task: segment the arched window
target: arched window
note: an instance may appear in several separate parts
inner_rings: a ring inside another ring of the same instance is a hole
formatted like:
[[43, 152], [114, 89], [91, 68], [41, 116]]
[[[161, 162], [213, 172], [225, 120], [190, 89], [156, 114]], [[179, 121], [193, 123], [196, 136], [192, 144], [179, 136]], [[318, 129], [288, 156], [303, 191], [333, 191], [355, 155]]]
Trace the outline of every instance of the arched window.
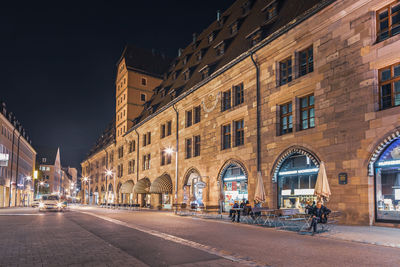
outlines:
[[315, 164], [311, 158], [306, 155], [299, 153], [294, 153], [286, 158], [280, 167], [277, 174], [278, 190], [278, 208], [297, 208], [303, 211], [308, 202], [316, 201], [316, 196], [314, 196], [314, 190], [319, 168]]
[[232, 163], [227, 166], [223, 172], [222, 177], [223, 188], [224, 196], [224, 201], [223, 205], [224, 211], [230, 210], [236, 200], [240, 205], [240, 202], [248, 200], [248, 178], [245, 172], [241, 166], [234, 163]]
[[389, 144], [383, 151], [374, 165], [375, 172], [376, 204], [376, 221], [400, 221], [400, 140], [397, 138]]

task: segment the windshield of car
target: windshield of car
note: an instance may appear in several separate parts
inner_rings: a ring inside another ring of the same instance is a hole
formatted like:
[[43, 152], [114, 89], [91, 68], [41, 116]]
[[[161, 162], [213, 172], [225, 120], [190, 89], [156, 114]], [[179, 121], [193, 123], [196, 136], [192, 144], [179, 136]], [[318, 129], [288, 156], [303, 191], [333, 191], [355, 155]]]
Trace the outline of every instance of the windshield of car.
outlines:
[[59, 197], [57, 196], [42, 196], [42, 200], [59, 200]]

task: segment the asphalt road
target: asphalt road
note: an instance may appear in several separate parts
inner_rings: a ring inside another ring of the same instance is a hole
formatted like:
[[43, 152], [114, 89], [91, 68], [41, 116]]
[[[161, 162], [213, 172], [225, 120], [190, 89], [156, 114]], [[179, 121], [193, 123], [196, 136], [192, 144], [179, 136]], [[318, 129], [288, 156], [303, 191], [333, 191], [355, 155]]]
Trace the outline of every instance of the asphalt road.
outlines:
[[68, 212], [62, 213], [40, 213], [33, 209], [0, 209], [0, 266], [247, 266], [400, 266], [400, 249], [331, 239], [318, 236], [304, 236], [291, 232], [227, 222], [176, 216], [170, 213], [146, 211], [124, 211], [95, 208], [75, 208]]

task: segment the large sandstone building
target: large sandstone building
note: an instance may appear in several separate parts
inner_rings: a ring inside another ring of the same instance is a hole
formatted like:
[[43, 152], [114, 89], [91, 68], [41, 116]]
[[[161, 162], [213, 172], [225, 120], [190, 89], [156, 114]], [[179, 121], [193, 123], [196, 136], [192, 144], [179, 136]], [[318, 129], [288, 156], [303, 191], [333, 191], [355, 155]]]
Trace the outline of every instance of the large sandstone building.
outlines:
[[[105, 132], [82, 165], [84, 175], [90, 177], [91, 203], [139, 203], [143, 206], [168, 209], [175, 203], [184, 203], [207, 207], [219, 206], [227, 212], [236, 200], [254, 200], [257, 176], [261, 175], [267, 195], [265, 206], [273, 208], [303, 208], [307, 202], [315, 200], [314, 188], [320, 165], [324, 162], [332, 193], [328, 205], [331, 209], [343, 211], [343, 222], [353, 224], [400, 223], [400, 213], [400, 52], [400, 1], [356, 0], [352, 1], [312, 0], [302, 1], [280, 0], [238, 0], [199, 35], [193, 35], [193, 40], [165, 69], [164, 58], [153, 53], [144, 53], [129, 45], [118, 62], [116, 83], [117, 107], [115, 120]], [[147, 54], [147, 64], [139, 64]]]

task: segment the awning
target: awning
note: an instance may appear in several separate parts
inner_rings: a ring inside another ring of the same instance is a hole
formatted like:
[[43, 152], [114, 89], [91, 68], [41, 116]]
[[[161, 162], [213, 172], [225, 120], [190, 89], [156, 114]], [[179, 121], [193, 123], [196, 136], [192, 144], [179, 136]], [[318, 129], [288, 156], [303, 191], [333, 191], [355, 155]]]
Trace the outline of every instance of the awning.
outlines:
[[133, 193], [133, 188], [134, 184], [132, 180], [130, 180], [122, 184], [121, 189], [120, 187], [120, 192], [124, 194], [128, 194]]
[[172, 182], [170, 176], [166, 174], [164, 174], [156, 179], [151, 185], [150, 189], [150, 193], [172, 193]]
[[147, 178], [143, 178], [136, 183], [133, 188], [133, 192], [139, 194], [144, 194], [149, 193], [150, 186], [151, 184], [149, 179]]

